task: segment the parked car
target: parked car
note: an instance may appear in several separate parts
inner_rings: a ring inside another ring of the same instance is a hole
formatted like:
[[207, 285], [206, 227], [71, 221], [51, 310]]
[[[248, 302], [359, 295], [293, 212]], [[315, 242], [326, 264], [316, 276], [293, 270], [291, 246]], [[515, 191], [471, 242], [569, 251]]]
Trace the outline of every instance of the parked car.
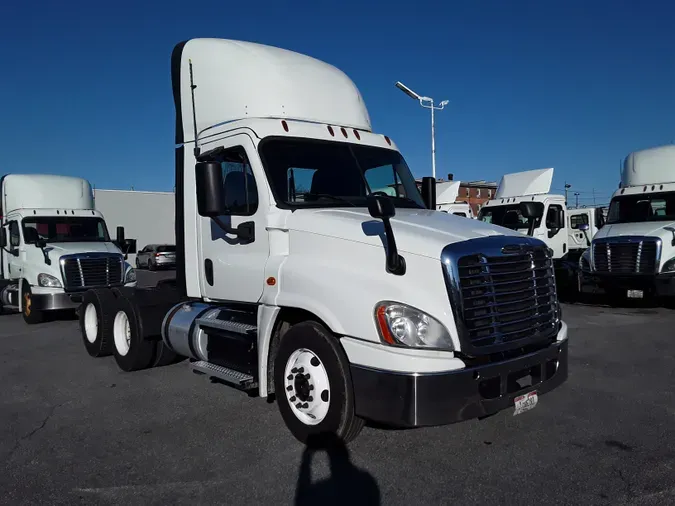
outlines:
[[140, 269], [144, 267], [152, 271], [153, 271], [159, 268], [171, 268], [175, 267], [176, 257], [175, 258], [176, 246], [174, 245], [162, 244], [157, 244], [153, 245], [148, 245], [136, 254], [136, 267]]

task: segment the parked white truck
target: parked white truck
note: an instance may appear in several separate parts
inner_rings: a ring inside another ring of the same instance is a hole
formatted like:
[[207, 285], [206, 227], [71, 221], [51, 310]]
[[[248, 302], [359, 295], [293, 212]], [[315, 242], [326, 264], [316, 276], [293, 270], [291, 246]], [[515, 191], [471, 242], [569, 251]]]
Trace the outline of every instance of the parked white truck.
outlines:
[[[110, 238], [103, 215], [94, 209], [91, 185], [87, 180], [75, 177], [35, 174], [9, 174], [0, 178], [0, 310], [22, 312], [24, 320], [30, 324], [42, 322], [46, 312], [77, 308], [83, 292], [89, 288], [112, 286], [136, 286], [135, 271], [126, 263], [119, 247]], [[123, 230], [118, 228], [118, 244], [127, 249], [133, 249], [133, 241], [125, 240]]]
[[475, 219], [473, 211], [470, 205], [465, 202], [457, 202], [457, 198], [460, 190], [461, 181], [447, 181], [437, 183], [436, 190], [437, 194], [436, 201], [436, 209], [442, 212], [444, 212], [467, 218]]
[[627, 298], [640, 298], [652, 296], [664, 296], [671, 297], [675, 295], [675, 145], [665, 145], [630, 153], [624, 160], [620, 188], [612, 195], [606, 225], [593, 237], [592, 246], [578, 261], [584, 279], [601, 288], [616, 304]]
[[[578, 276], [578, 262], [583, 252], [590, 246], [593, 235], [604, 223], [601, 209], [592, 208], [568, 210], [564, 196], [550, 193], [554, 169], [546, 168], [507, 174], [502, 177], [494, 199], [486, 202], [479, 212], [478, 219], [515, 230], [543, 241], [552, 251], [559, 291], [570, 297], [575, 296], [579, 289]], [[524, 215], [521, 207], [525, 204], [539, 206], [542, 218], [530, 220]]]
[[[278, 48], [246, 42], [214, 39], [193, 39], [175, 46], [172, 57], [172, 76], [176, 114], [176, 236], [178, 263], [176, 281], [151, 289], [91, 290], [85, 294], [80, 322], [84, 342], [95, 341], [99, 356], [112, 352], [120, 369], [130, 371], [168, 362], [176, 355], [189, 358], [193, 370], [264, 398], [274, 394], [285, 423], [298, 440], [310, 444], [325, 434], [348, 441], [357, 436], [366, 419], [401, 427], [437, 425], [486, 416], [511, 407], [516, 415], [534, 407], [541, 395], [567, 380], [568, 340], [557, 297], [551, 259], [545, 243], [509, 230], [435, 211], [435, 180], [425, 177], [421, 197], [408, 166], [390, 138], [372, 131], [368, 112], [354, 83], [337, 68], [312, 58]], [[372, 188], [397, 188], [393, 196]]]

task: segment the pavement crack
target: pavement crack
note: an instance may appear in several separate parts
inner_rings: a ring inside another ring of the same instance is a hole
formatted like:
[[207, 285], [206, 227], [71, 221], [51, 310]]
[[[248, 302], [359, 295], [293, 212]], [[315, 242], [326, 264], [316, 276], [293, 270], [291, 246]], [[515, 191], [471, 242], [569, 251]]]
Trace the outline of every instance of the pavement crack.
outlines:
[[616, 467], [613, 468], [622, 482], [623, 482], [626, 496], [630, 499], [635, 498], [635, 493], [632, 485], [630, 481], [624, 474], [622, 470]]
[[39, 425], [26, 434], [22, 436], [17, 440], [12, 448], [9, 452], [7, 456], [7, 462], [11, 459], [18, 450], [22, 443], [23, 442], [29, 440], [38, 432], [43, 429], [54, 414], [57, 408], [61, 407], [63, 404], [62, 402], [61, 404], [55, 405], [50, 408], [47, 414]]

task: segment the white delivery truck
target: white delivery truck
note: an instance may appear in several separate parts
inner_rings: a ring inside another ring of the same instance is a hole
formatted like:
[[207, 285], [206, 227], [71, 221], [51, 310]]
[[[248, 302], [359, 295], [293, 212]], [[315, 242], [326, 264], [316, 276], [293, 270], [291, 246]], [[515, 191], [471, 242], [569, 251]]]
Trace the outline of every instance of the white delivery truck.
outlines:
[[135, 272], [125, 260], [119, 245], [126, 250], [133, 250], [133, 240], [124, 239], [124, 229], [118, 229], [117, 241], [111, 241], [103, 215], [94, 209], [92, 191], [89, 182], [83, 178], [38, 174], [7, 174], [0, 179], [0, 309], [21, 311], [25, 321], [30, 324], [41, 322], [48, 311], [78, 308], [84, 290], [96, 287], [135, 286]]
[[470, 205], [465, 202], [456, 202], [459, 193], [461, 181], [438, 182], [436, 188], [436, 202], [437, 204], [436, 209], [440, 211], [468, 218], [475, 219], [473, 211]]
[[665, 145], [631, 153], [624, 160], [620, 188], [612, 195], [606, 224], [593, 238], [591, 248], [585, 252], [579, 260], [579, 266], [585, 280], [598, 287], [607, 294], [614, 303], [619, 303], [624, 299], [675, 295], [675, 145]]
[[[348, 441], [356, 437], [366, 419], [401, 427], [438, 425], [487, 416], [510, 407], [517, 414], [536, 406], [540, 395], [559, 386], [567, 377], [567, 327], [561, 318], [550, 253], [543, 242], [511, 231], [436, 211], [434, 178], [424, 178], [422, 198], [410, 170], [391, 138], [372, 131], [368, 112], [354, 83], [336, 67], [294, 52], [248, 42], [213, 39], [193, 39], [175, 46], [172, 57], [172, 75], [176, 115], [176, 236], [178, 263], [176, 280], [151, 289], [93, 289], [85, 294], [80, 322], [84, 341], [98, 344], [97, 357], [111, 352], [121, 370], [130, 371], [169, 362], [176, 356], [188, 357], [193, 370], [264, 398], [274, 394], [285, 423], [296, 438], [309, 444], [326, 434]], [[397, 188], [394, 196], [372, 188]], [[96, 321], [87, 321], [86, 313], [98, 316]]]

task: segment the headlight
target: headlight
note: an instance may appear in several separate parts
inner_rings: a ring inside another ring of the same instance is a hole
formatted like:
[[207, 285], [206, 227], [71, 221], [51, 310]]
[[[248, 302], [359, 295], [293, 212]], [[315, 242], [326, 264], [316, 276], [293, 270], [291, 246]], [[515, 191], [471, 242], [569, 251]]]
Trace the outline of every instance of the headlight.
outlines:
[[136, 272], [135, 268], [134, 268], [129, 265], [128, 269], [126, 270], [125, 279], [125, 284], [128, 283], [136, 282], [137, 279]]
[[662, 273], [675, 272], [675, 258], [672, 258], [666, 262], [661, 270]]
[[55, 288], [61, 288], [62, 284], [60, 280], [52, 275], [44, 273], [40, 273], [37, 279], [38, 285], [42, 287]]
[[582, 254], [579, 259], [579, 269], [584, 272], [590, 272], [591, 270], [590, 253], [590, 248], [587, 248]]
[[427, 314], [417, 309], [403, 304], [392, 302], [382, 302], [376, 306], [375, 314], [377, 326], [382, 340], [391, 345], [400, 345], [417, 348], [454, 350], [452, 340], [447, 330], [439, 321]]

